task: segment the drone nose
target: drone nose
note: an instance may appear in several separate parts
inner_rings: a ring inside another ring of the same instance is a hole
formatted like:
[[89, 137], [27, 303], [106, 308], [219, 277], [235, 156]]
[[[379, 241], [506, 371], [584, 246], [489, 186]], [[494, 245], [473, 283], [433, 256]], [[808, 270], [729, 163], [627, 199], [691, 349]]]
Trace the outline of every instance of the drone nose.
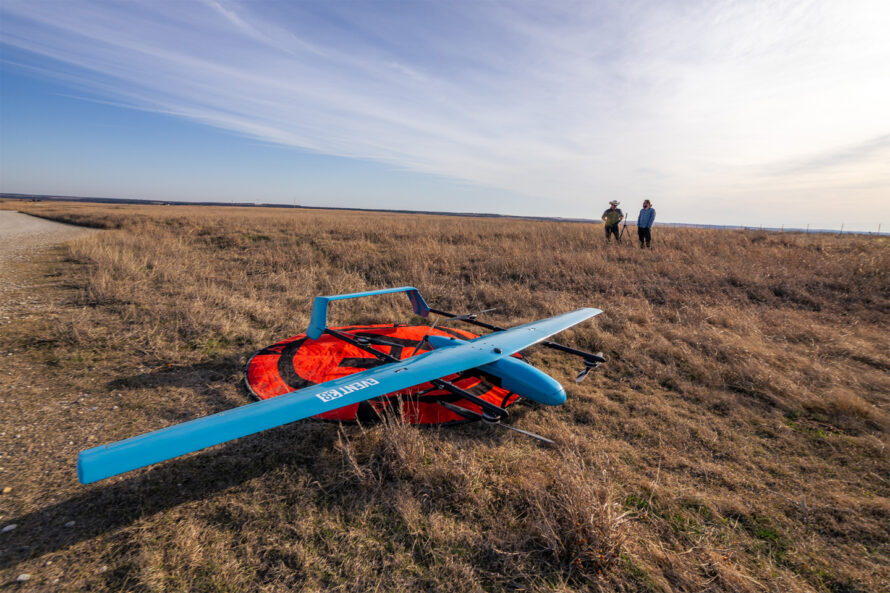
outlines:
[[508, 356], [491, 363], [477, 367], [481, 370], [501, 378], [501, 387], [521, 396], [546, 405], [559, 405], [565, 402], [566, 398], [565, 390], [558, 382], [548, 375], [523, 361]]

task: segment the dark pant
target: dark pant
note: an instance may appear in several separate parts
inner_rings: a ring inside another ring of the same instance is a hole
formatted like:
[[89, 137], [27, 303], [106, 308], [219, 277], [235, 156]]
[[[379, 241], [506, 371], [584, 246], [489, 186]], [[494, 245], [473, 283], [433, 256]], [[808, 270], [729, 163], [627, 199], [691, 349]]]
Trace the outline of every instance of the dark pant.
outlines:
[[619, 231], [619, 226], [617, 222], [616, 224], [612, 225], [605, 225], [605, 235], [608, 242], [611, 238], [611, 234], [614, 234], [616, 240], [620, 240]]
[[651, 247], [651, 228], [638, 228], [638, 235], [641, 247]]

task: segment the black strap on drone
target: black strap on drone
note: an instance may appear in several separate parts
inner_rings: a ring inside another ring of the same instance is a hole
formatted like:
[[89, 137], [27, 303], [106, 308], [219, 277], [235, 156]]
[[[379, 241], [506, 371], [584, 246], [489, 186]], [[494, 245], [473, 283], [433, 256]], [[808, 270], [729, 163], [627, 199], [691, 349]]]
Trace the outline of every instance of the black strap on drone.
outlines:
[[479, 406], [483, 411], [481, 419], [489, 421], [496, 422], [508, 418], [509, 414], [507, 410], [483, 399], [447, 381], [439, 379], [435, 379], [430, 382], [435, 386], [466, 399], [471, 402]]
[[359, 339], [354, 337], [349, 334], [328, 328], [325, 328], [324, 332], [350, 344], [373, 355], [379, 359], [388, 362], [399, 362], [399, 359], [372, 347], [368, 339]]
[[[554, 441], [528, 431], [501, 422], [509, 417], [509, 412], [505, 409], [483, 399], [447, 381], [440, 379], [435, 379], [429, 382], [438, 388], [459, 396], [477, 405], [483, 410], [481, 414], [472, 410], [451, 404], [440, 400], [436, 402], [462, 417], [468, 420], [475, 421], [482, 420], [528, 436], [550, 445], [555, 445]], [[381, 360], [388, 362], [399, 362], [397, 358], [373, 348], [368, 339], [358, 339], [344, 332], [326, 328], [324, 332], [371, 354]], [[382, 339], [380, 343], [387, 344]]]
[[[508, 411], [477, 396], [447, 381], [440, 379], [435, 379], [429, 382], [438, 388], [459, 396], [479, 406], [485, 412], [482, 416], [492, 421], [499, 421], [508, 417]], [[384, 362], [400, 362], [397, 358], [373, 348], [368, 341], [327, 327], [324, 332], [373, 355]]]

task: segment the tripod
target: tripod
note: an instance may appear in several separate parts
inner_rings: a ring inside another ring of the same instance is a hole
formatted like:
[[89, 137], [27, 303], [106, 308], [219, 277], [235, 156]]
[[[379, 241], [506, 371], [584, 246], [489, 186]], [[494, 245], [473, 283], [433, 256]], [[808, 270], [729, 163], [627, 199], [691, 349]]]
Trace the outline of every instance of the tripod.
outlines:
[[622, 225], [621, 231], [618, 237], [618, 243], [621, 243], [621, 239], [622, 239], [625, 233], [627, 226], [627, 217], [625, 217], [623, 223], [624, 221], [623, 227]]

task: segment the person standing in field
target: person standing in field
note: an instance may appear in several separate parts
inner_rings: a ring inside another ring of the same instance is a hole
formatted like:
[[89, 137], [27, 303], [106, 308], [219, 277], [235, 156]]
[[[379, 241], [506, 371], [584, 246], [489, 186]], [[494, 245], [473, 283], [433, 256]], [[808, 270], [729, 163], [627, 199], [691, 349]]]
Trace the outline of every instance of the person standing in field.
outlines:
[[646, 199], [643, 203], [643, 206], [639, 214], [637, 222], [638, 235], [641, 248], [651, 248], [651, 228], [654, 223], [655, 217], [655, 210], [652, 208], [650, 200]]
[[617, 208], [619, 202], [614, 200], [609, 202], [610, 206], [602, 215], [602, 219], [604, 223], [605, 233], [607, 242], [611, 242], [611, 235], [614, 234], [617, 243], [620, 239], [618, 224], [625, 218], [621, 210]]

